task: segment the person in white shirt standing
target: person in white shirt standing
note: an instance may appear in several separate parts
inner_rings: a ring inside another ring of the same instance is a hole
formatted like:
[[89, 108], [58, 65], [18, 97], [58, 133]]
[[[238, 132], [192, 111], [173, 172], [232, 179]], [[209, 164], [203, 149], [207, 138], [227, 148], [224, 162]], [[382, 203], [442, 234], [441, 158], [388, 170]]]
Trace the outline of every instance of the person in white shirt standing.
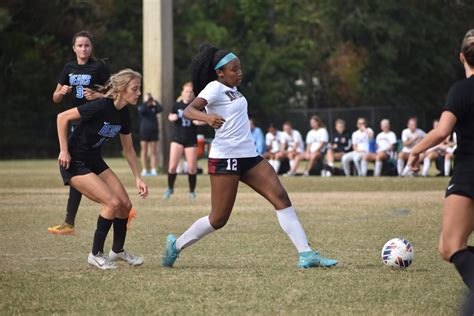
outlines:
[[352, 135], [352, 145], [353, 151], [346, 154], [341, 159], [345, 175], [350, 177], [350, 163], [353, 162], [359, 176], [362, 176], [361, 161], [364, 156], [369, 153], [369, 144], [374, 135], [373, 130], [369, 127], [367, 127], [367, 119], [360, 117], [357, 121], [357, 125], [358, 129]]
[[307, 133], [306, 140], [306, 149], [305, 153], [301, 157], [308, 161], [304, 173], [305, 176], [308, 176], [316, 161], [324, 159], [324, 155], [326, 154], [328, 141], [329, 141], [329, 136], [324, 124], [320, 118], [316, 114], [310, 118], [310, 124], [311, 130]]
[[287, 176], [291, 176], [295, 175], [297, 170], [298, 164], [301, 159], [304, 152], [304, 144], [302, 136], [300, 132], [292, 128], [291, 122], [287, 121], [283, 123], [283, 133], [286, 145], [286, 157], [289, 159], [290, 169], [285, 175]]
[[397, 171], [400, 176], [406, 176], [409, 174], [410, 170], [409, 166], [405, 166], [405, 164], [413, 147], [421, 141], [426, 134], [423, 130], [417, 128], [417, 118], [413, 117], [408, 119], [407, 128], [403, 130], [401, 136], [403, 144], [402, 152], [399, 154], [397, 162]]
[[[162, 266], [171, 268], [182, 250], [190, 246], [205, 236], [225, 226], [231, 214], [236, 197], [240, 180], [268, 200], [274, 206], [281, 227], [293, 243], [299, 254], [298, 268], [329, 267], [337, 264], [336, 260], [326, 258], [311, 249], [308, 240], [294, 208], [276, 173], [269, 163], [257, 154], [250, 130], [247, 100], [237, 89], [242, 79], [242, 71], [239, 58], [231, 52], [208, 45], [202, 45], [192, 64], [193, 88], [197, 97], [185, 108], [184, 115], [185, 119], [203, 121], [215, 129], [215, 137], [212, 143], [208, 162], [211, 185], [211, 210], [210, 214], [197, 220], [178, 238], [171, 234], [167, 236], [165, 253], [162, 259]], [[207, 112], [201, 112], [205, 108]]]
[[393, 149], [397, 142], [396, 134], [390, 130], [390, 121], [387, 119], [383, 119], [380, 124], [381, 131], [376, 137], [376, 153], [369, 153], [364, 156], [361, 163], [361, 167], [362, 175], [367, 176], [368, 164], [369, 161], [375, 161], [375, 165], [374, 176], [380, 176], [382, 172], [383, 161], [390, 159], [393, 155]]
[[269, 127], [266, 135], [265, 136], [266, 151], [264, 154], [264, 158], [267, 159], [270, 164], [274, 169], [277, 174], [278, 174], [280, 167], [281, 163], [280, 159], [284, 158], [284, 150], [285, 142], [284, 137], [282, 131], [277, 130], [273, 123]]

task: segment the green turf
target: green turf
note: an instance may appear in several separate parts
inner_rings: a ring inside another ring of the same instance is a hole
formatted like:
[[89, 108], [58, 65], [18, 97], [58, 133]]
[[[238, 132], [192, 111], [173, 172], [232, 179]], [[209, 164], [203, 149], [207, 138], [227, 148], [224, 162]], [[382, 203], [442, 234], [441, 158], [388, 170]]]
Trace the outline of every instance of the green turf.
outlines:
[[[68, 190], [62, 185], [56, 162], [52, 160], [34, 161], [0, 161], [0, 239], [0, 314], [99, 314], [336, 314], [455, 314], [464, 286], [452, 265], [442, 261], [436, 251], [446, 178], [331, 178], [309, 177], [281, 178], [296, 207], [313, 247], [341, 262], [336, 268], [298, 271], [296, 267], [297, 255], [291, 243], [281, 230], [272, 207], [262, 198], [241, 184], [233, 215], [227, 226], [184, 251], [173, 269], [163, 269], [160, 265], [166, 235], [171, 232], [180, 234], [196, 219], [206, 214], [210, 207], [209, 176], [198, 176], [197, 202], [187, 200], [187, 178], [179, 175], [175, 193], [168, 202], [161, 201], [167, 179], [163, 176], [146, 179], [150, 189], [150, 198], [140, 201], [133, 185], [134, 181], [124, 159], [108, 159], [110, 165], [125, 183], [138, 212], [127, 240], [127, 249], [145, 256], [145, 265], [132, 268], [120, 263], [118, 271], [101, 271], [87, 267], [87, 260], [99, 206], [84, 198], [77, 220], [75, 236], [55, 236], [47, 234], [47, 226], [62, 221]], [[406, 271], [393, 271], [383, 266], [380, 257], [381, 247], [389, 238], [403, 236], [411, 241], [415, 250], [415, 262]], [[110, 249], [111, 238], [107, 238], [106, 249]]]

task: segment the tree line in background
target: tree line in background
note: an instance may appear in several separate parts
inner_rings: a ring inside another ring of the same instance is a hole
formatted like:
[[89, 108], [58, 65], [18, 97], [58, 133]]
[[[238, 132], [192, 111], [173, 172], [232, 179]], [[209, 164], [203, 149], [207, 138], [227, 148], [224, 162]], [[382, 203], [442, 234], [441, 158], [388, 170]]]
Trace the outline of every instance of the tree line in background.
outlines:
[[[175, 86], [177, 96], [182, 83], [190, 80], [189, 64], [199, 45], [205, 42], [233, 51], [241, 58], [245, 77], [241, 89], [249, 102], [249, 112], [263, 124], [284, 121], [286, 110], [338, 107], [381, 106], [410, 107], [418, 111], [430, 111], [437, 115], [451, 83], [464, 75], [458, 60], [459, 47], [464, 33], [471, 27], [470, 20], [474, 12], [474, 5], [464, 0], [399, 1], [313, 0], [290, 1], [276, 0], [173, 0], [174, 18]], [[142, 72], [142, 0], [52, 0], [48, 1], [8, 0], [0, 3], [0, 68], [1, 122], [0, 157], [50, 157], [56, 155], [58, 147], [54, 120], [61, 107], [52, 103], [51, 97], [63, 65], [74, 58], [71, 48], [71, 36], [80, 29], [88, 29], [94, 34], [95, 54], [104, 60], [113, 73], [126, 66]], [[117, 146], [108, 149], [116, 152]]]

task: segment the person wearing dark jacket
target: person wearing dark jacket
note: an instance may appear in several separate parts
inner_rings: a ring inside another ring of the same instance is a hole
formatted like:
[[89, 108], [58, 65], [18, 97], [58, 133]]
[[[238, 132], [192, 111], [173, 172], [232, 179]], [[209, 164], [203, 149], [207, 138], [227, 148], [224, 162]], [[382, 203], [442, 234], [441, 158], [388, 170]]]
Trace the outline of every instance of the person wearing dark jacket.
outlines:
[[[142, 176], [157, 176], [157, 149], [159, 138], [159, 131], [157, 114], [162, 112], [163, 110], [162, 106], [154, 99], [150, 93], [147, 93], [144, 103], [138, 106], [138, 110], [140, 122], [139, 130], [141, 151]], [[147, 164], [148, 152], [150, 157], [150, 172], [148, 172]]]

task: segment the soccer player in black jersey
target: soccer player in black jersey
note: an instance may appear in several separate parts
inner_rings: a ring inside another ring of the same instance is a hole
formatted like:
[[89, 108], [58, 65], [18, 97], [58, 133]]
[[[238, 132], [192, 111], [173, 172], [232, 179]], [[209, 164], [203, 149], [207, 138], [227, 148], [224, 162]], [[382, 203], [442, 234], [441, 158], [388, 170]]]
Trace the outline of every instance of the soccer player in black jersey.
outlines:
[[195, 189], [196, 185], [197, 163], [197, 125], [203, 125], [203, 123], [186, 119], [183, 116], [184, 109], [193, 101], [194, 97], [193, 87], [191, 82], [187, 82], [183, 86], [181, 94], [180, 101], [176, 103], [168, 117], [169, 121], [174, 123], [173, 130], [172, 141], [170, 145], [170, 150], [168, 174], [168, 188], [164, 195], [165, 200], [169, 199], [174, 191], [174, 186], [177, 174], [177, 167], [184, 152], [188, 168], [189, 196], [192, 201], [196, 198]]
[[452, 178], [447, 188], [443, 214], [442, 228], [439, 243], [439, 251], [444, 260], [453, 263], [470, 291], [469, 298], [467, 300], [465, 313], [470, 315], [474, 314], [474, 247], [467, 245], [468, 239], [474, 229], [474, 28], [465, 35], [461, 48], [460, 59], [465, 68], [466, 78], [455, 83], [451, 86], [438, 126], [434, 129], [418, 144], [411, 151], [408, 163], [410, 168], [414, 171], [418, 171], [420, 157], [423, 152], [445, 140], [454, 130], [457, 136], [458, 144], [455, 154], [455, 159]]
[[[132, 205], [129, 197], [124, 187], [114, 172], [110, 169], [102, 158], [100, 149], [103, 144], [120, 133], [120, 138], [125, 156], [135, 178], [137, 188], [140, 196], [144, 198], [148, 195], [148, 188], [141, 178], [136, 162], [136, 153], [133, 146], [130, 130], [131, 121], [128, 104], [136, 105], [140, 95], [141, 75], [130, 69], [125, 69], [112, 76], [102, 91], [105, 97], [66, 111], [59, 114], [57, 119], [58, 133], [60, 148], [59, 161], [61, 175], [65, 184], [73, 187], [93, 201], [100, 203], [102, 207], [97, 223], [92, 249], [88, 257], [88, 263], [101, 269], [116, 269], [115, 260], [123, 260], [132, 265], [139, 265], [143, 263], [143, 258], [134, 255], [124, 250], [127, 221]], [[113, 245], [108, 257], [103, 253], [104, 242], [113, 223], [114, 229], [114, 236]], [[68, 141], [67, 132], [68, 122], [81, 119]]]
[[[60, 103], [66, 95], [71, 95], [66, 104], [66, 110], [72, 108], [79, 106], [90, 100], [93, 100], [102, 97], [102, 94], [94, 90], [97, 85], [104, 85], [110, 76], [109, 70], [104, 63], [99, 61], [94, 58], [92, 41], [92, 35], [86, 31], [80, 31], [73, 36], [72, 43], [73, 50], [77, 59], [66, 64], [59, 78], [56, 89], [53, 94], [53, 103]], [[66, 211], [66, 218], [64, 223], [47, 228], [49, 233], [65, 235], [74, 233], [74, 229], [75, 219], [82, 196], [81, 193], [72, 187], [70, 187], [69, 196]], [[71, 132], [77, 126], [78, 121], [72, 121], [70, 124]]]

